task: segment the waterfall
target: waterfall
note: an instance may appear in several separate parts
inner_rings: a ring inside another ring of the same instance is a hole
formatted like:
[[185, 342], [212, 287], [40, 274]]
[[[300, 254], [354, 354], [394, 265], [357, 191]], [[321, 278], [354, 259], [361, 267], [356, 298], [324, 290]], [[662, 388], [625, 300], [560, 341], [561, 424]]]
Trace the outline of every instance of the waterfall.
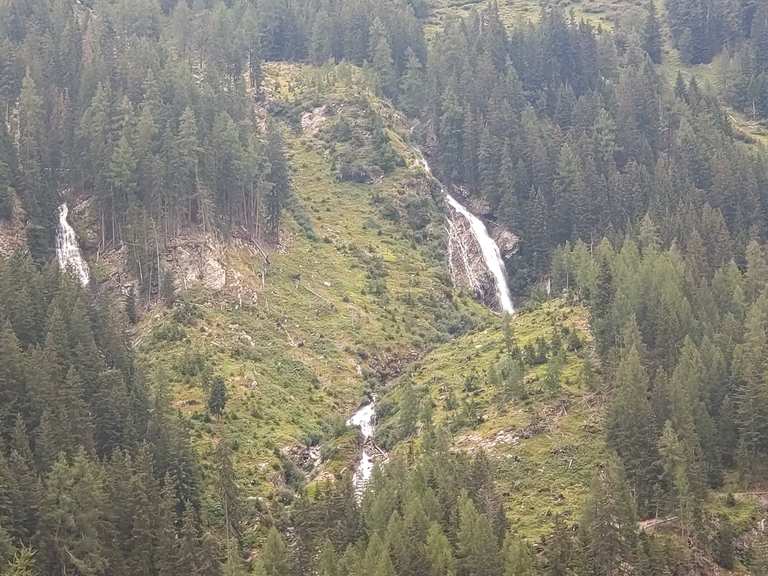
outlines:
[[[515, 312], [506, 278], [505, 265], [498, 246], [489, 233], [483, 221], [472, 213], [445, 190], [441, 183], [441, 188], [450, 206], [469, 222], [472, 233], [480, 247], [484, 263], [494, 278], [498, 302], [503, 312], [510, 314]], [[419, 150], [415, 149], [418, 155], [419, 161], [425, 171], [430, 177], [434, 178], [428, 162]]]
[[[446, 197], [448, 204], [462, 217], [469, 223], [469, 228], [480, 248], [483, 261], [494, 280], [498, 303], [503, 312], [510, 314], [515, 312], [505, 274], [505, 265], [499, 247], [490, 235], [484, 223], [446, 191], [444, 187], [440, 184], [442, 192]], [[374, 464], [373, 457], [376, 447], [373, 440], [375, 424], [375, 396], [370, 402], [360, 407], [347, 421], [347, 425], [359, 427], [363, 442], [360, 457], [353, 476], [353, 484], [358, 501], [362, 496], [363, 491], [372, 474]], [[434, 178], [429, 164], [419, 149], [414, 147], [415, 152], [420, 163], [424, 170], [430, 177]]]
[[353, 476], [353, 483], [356, 494], [360, 497], [373, 471], [373, 459], [372, 455], [375, 413], [375, 399], [359, 408], [351, 418], [347, 421], [347, 425], [359, 427], [363, 440], [360, 459]]
[[504, 313], [513, 314], [514, 310], [505, 274], [505, 265], [498, 246], [489, 233], [484, 223], [461, 204], [450, 194], [446, 193], [447, 202], [469, 222], [472, 233], [480, 246], [484, 262], [494, 278], [499, 305]]
[[88, 267], [81, 254], [76, 235], [74, 230], [68, 222], [67, 218], [69, 209], [67, 203], [63, 203], [58, 207], [59, 219], [56, 237], [56, 252], [58, 263], [62, 270], [75, 272], [74, 273], [84, 287], [89, 283], [90, 276]]

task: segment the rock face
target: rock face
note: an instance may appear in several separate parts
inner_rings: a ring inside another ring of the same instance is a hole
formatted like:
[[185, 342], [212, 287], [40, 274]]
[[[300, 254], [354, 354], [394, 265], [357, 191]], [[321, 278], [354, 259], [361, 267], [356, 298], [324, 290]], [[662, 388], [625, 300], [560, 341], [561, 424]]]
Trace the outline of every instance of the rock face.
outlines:
[[167, 258], [174, 268], [182, 288], [186, 288], [190, 285], [199, 283], [209, 290], [216, 291], [223, 289], [226, 283], [226, 269], [222, 263], [224, 259], [223, 247], [210, 236], [200, 235], [196, 238], [186, 238], [184, 242], [177, 240], [176, 245], [172, 247]]
[[[418, 147], [412, 147], [418, 163], [427, 175], [439, 185], [441, 193], [445, 195], [448, 225], [448, 257], [449, 271], [455, 286], [464, 287], [472, 291], [477, 299], [489, 307], [510, 314], [514, 313], [514, 307], [507, 282], [504, 258], [504, 251], [479, 217], [451, 194], [434, 176], [426, 158]], [[503, 238], [508, 253], [512, 253], [517, 243], [517, 238], [510, 233]], [[460, 198], [461, 190], [455, 190]]]
[[495, 225], [491, 231], [492, 236], [499, 248], [502, 256], [505, 260], [517, 253], [520, 241], [519, 237], [507, 229]]
[[328, 106], [324, 105], [324, 106], [317, 107], [310, 111], [303, 113], [301, 117], [301, 125], [303, 132], [309, 135], [316, 135], [327, 121], [329, 116], [329, 111]]

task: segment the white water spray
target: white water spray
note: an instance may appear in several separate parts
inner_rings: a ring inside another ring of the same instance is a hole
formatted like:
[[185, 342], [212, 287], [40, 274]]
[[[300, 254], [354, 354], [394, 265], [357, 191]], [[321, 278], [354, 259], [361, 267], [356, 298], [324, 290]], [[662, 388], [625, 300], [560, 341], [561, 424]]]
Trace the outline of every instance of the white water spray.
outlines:
[[370, 403], [366, 404], [358, 409], [352, 417], [347, 421], [347, 425], [359, 427], [363, 440], [363, 446], [361, 452], [360, 460], [353, 476], [353, 483], [357, 496], [361, 496], [364, 489], [371, 476], [373, 469], [373, 443], [375, 412], [375, 398]]
[[[473, 214], [444, 189], [441, 183], [441, 189], [446, 196], [448, 203], [462, 216], [469, 222], [471, 231], [481, 249], [482, 256], [486, 266], [494, 278], [499, 305], [504, 313], [511, 314], [515, 312], [506, 278], [504, 262], [499, 247], [490, 235], [483, 221]], [[427, 174], [434, 178], [430, 166], [421, 152], [416, 149], [420, 163]]]
[[67, 218], [69, 209], [67, 204], [63, 203], [58, 207], [59, 220], [56, 237], [56, 252], [58, 263], [62, 270], [68, 271], [72, 270], [84, 287], [89, 283], [90, 276], [88, 267], [81, 254], [76, 235], [74, 230], [68, 222]]

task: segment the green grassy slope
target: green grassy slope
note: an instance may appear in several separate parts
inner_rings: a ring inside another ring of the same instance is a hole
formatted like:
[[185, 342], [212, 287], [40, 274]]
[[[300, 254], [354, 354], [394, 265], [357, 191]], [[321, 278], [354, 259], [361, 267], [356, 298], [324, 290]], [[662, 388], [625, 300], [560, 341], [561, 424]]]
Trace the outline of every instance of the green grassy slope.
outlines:
[[[392, 414], [381, 426], [383, 435], [398, 426], [397, 406], [407, 377], [422, 398], [430, 397], [434, 405], [434, 422], [452, 427], [456, 449], [471, 450], [484, 449], [495, 464], [499, 488], [504, 496], [511, 524], [518, 532], [533, 541], [549, 533], [555, 514], [561, 514], [574, 520], [587, 493], [594, 468], [602, 459], [604, 451], [598, 396], [592, 393], [582, 375], [585, 356], [591, 355], [586, 312], [583, 308], [570, 306], [560, 300], [553, 300], [517, 315], [511, 322], [515, 341], [522, 349], [541, 338], [548, 342], [564, 327], [575, 330], [583, 344], [580, 350], [567, 353], [560, 379], [560, 389], [552, 389], [545, 383], [550, 360], [527, 368], [524, 380], [527, 399], [499, 402], [500, 391], [487, 381], [488, 369], [505, 355], [505, 338], [501, 323], [497, 321], [480, 330], [457, 339], [431, 352], [410, 371], [382, 402], [382, 410]], [[452, 397], [460, 406], [471, 399], [477, 404], [478, 423], [468, 423], [463, 420], [461, 407], [450, 408]], [[465, 383], [474, 376], [477, 390], [468, 392]]]
[[[275, 449], [312, 441], [336, 428], [361, 400], [365, 386], [399, 364], [448, 339], [451, 334], [492, 315], [466, 296], [454, 294], [443, 259], [443, 219], [441, 207], [432, 200], [428, 182], [417, 170], [402, 166], [370, 185], [339, 182], [333, 175], [328, 144], [293, 127], [303, 103], [294, 101], [285, 117], [297, 217], [285, 216], [280, 246], [271, 251], [262, 287], [263, 258], [255, 248], [235, 243], [226, 249], [227, 287], [219, 294], [198, 289], [185, 292], [173, 310], [158, 311], [143, 321], [138, 348], [143, 363], [170, 383], [178, 408], [189, 417], [197, 446], [205, 457], [220, 436], [235, 442], [236, 466], [245, 495], [273, 497], [280, 493], [282, 479]], [[213, 421], [206, 415], [207, 383], [212, 375], [222, 375], [228, 383], [229, 401], [222, 419]], [[421, 197], [430, 221], [418, 235], [399, 216], [403, 198]], [[346, 102], [347, 114], [355, 114], [355, 102]], [[353, 439], [347, 439], [347, 456], [353, 453]], [[345, 95], [333, 93], [333, 100], [343, 103]]]
[[[583, 18], [605, 29], [611, 29], [616, 21], [632, 14], [633, 10], [639, 10], [645, 6], [645, 0], [554, 0], [545, 4], [561, 7], [569, 15], [572, 11], [577, 18]], [[489, 4], [492, 0], [429, 0], [431, 12], [426, 24], [426, 35], [431, 38], [443, 26], [446, 19], [464, 16], [474, 9], [479, 9]], [[497, 0], [500, 15], [507, 26], [514, 26], [538, 20], [543, 2], [542, 0]]]
[[[593, 358], [587, 311], [581, 306], [571, 306], [559, 298], [523, 311], [511, 320], [515, 344], [523, 348], [541, 339], [551, 345], [553, 337], [567, 344], [561, 334], [564, 328], [576, 332], [581, 342], [580, 348], [567, 352], [560, 376], [560, 387], [552, 389], [547, 382], [547, 373], [553, 361], [551, 349], [545, 362], [527, 367], [524, 378], [526, 398], [500, 401], [501, 387], [488, 381], [488, 369], [506, 355], [506, 341], [502, 323], [497, 319], [432, 351], [399, 378], [379, 402], [379, 410], [383, 417], [376, 432], [381, 442], [399, 438], [400, 401], [407, 386], [412, 386], [423, 403], [429, 398], [433, 406], [433, 422], [451, 430], [454, 449], [468, 451], [484, 450], [494, 466], [497, 486], [504, 500], [511, 528], [532, 543], [539, 543], [550, 534], [557, 515], [570, 524], [577, 524], [594, 473], [604, 462], [608, 451], [603, 430], [604, 401], [599, 375], [584, 370], [587, 359]], [[722, 488], [709, 494], [704, 507], [708, 537], [714, 540], [717, 526], [726, 517], [738, 535], [743, 536], [753, 529], [762, 515], [758, 497], [748, 493], [740, 494], [738, 479], [730, 479]], [[660, 528], [681, 551], [686, 550], [676, 539], [677, 531], [674, 522]], [[420, 442], [418, 437], [393, 442], [393, 450], [407, 452], [412, 444]], [[476, 422], [467, 421], [465, 406], [470, 401], [475, 402]], [[466, 382], [474, 378], [474, 386], [468, 390]], [[736, 494], [735, 503], [728, 498], [729, 493]]]

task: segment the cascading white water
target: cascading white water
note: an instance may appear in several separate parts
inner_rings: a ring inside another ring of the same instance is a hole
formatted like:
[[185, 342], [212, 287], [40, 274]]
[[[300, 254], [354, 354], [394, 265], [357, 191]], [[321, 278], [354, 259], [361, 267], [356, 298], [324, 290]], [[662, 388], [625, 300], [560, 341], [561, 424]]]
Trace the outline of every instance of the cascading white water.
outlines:
[[89, 269], [81, 254], [77, 239], [76, 233], [67, 220], [69, 208], [67, 204], [63, 203], [58, 207], [59, 219], [56, 237], [56, 251], [58, 263], [62, 270], [69, 270], [73, 271], [84, 287], [88, 284], [90, 278]]
[[361, 452], [360, 460], [353, 476], [353, 484], [357, 495], [360, 496], [372, 473], [373, 467], [372, 443], [374, 432], [375, 408], [375, 399], [359, 408], [347, 422], [347, 425], [359, 427], [363, 441]]
[[[506, 278], [504, 262], [499, 247], [490, 235], [484, 223], [446, 191], [444, 187], [440, 184], [442, 192], [446, 195], [448, 203], [462, 216], [469, 222], [471, 231], [481, 249], [482, 256], [486, 266], [494, 278], [499, 305], [503, 312], [510, 314], [515, 312]], [[427, 174], [434, 178], [430, 167], [426, 159], [420, 151], [416, 149], [420, 163]]]
[[504, 313], [513, 314], [514, 310], [505, 274], [505, 267], [499, 247], [491, 237], [484, 223], [461, 204], [451, 195], [446, 193], [447, 201], [456, 211], [467, 219], [473, 234], [481, 249], [483, 259], [488, 269], [494, 277], [499, 305]]
[[[451, 207], [459, 214], [468, 221], [471, 231], [481, 250], [483, 260], [494, 279], [499, 305], [504, 313], [514, 314], [514, 309], [505, 275], [505, 266], [499, 247], [490, 235], [484, 223], [448, 193], [440, 182], [441, 189]], [[375, 447], [373, 440], [375, 425], [375, 397], [370, 402], [360, 407], [347, 421], [347, 425], [359, 427], [363, 439], [360, 459], [353, 476], [353, 483], [357, 497], [361, 498], [364, 489], [371, 476], [374, 464], [373, 459], [373, 451]], [[430, 167], [426, 159], [418, 148], [414, 148], [420, 163], [424, 170], [430, 177], [434, 178]]]

